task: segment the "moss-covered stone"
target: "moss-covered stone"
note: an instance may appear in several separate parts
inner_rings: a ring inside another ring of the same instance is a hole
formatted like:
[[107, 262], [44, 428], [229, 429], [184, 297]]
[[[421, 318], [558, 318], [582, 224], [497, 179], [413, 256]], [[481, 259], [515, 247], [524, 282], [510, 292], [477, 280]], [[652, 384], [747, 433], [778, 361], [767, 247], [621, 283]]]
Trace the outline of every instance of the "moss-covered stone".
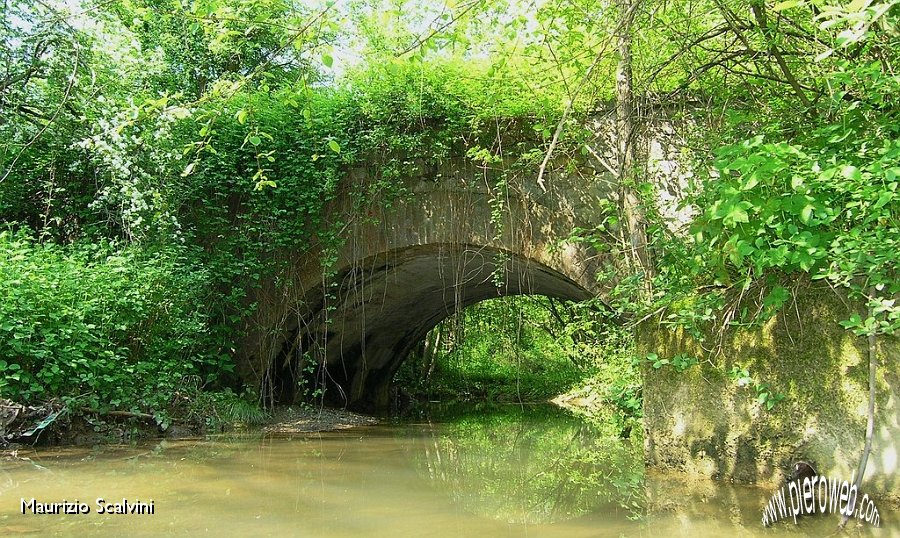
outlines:
[[[852, 306], [827, 287], [805, 284], [796, 289], [793, 297], [776, 316], [758, 328], [726, 331], [702, 344], [684, 331], [644, 323], [638, 334], [639, 353], [670, 357], [683, 352], [697, 357], [701, 363], [678, 374], [672, 367], [644, 368], [644, 419], [646, 456], [650, 466], [675, 469], [692, 474], [749, 483], [781, 481], [794, 460], [814, 461], [820, 473], [849, 480], [858, 464], [864, 443], [868, 394], [868, 354], [865, 339], [853, 335], [837, 323], [849, 316]], [[879, 337], [875, 435], [862, 490], [900, 500], [897, 472], [900, 435], [900, 371], [897, 360], [900, 343], [896, 337]], [[770, 410], [758, 401], [753, 382], [742, 387], [727, 374], [735, 366], [748, 369], [755, 383], [765, 383], [786, 398]]]

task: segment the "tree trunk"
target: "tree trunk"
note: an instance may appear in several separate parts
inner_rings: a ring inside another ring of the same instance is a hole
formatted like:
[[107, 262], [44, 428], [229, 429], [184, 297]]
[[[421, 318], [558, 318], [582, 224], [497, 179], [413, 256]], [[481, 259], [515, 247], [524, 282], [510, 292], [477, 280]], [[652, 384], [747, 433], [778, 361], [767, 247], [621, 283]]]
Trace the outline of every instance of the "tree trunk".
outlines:
[[636, 184], [634, 171], [635, 159], [635, 129], [631, 41], [634, 11], [632, 4], [635, 0], [616, 0], [622, 17], [617, 37], [618, 61], [616, 72], [616, 120], [617, 142], [617, 171], [619, 178], [621, 203], [625, 224], [625, 242], [632, 270], [640, 268], [648, 285], [652, 276], [652, 267], [647, 246], [646, 223], [639, 199], [635, 191]]
[[[864, 448], [855, 477], [854, 484], [859, 491], [867, 465], [867, 461], [871, 451], [874, 431], [876, 388], [877, 345], [876, 336], [874, 332], [867, 336], [868, 352], [869, 394], [866, 431]], [[856, 498], [853, 503], [847, 507], [847, 514], [842, 516], [838, 528], [843, 530], [854, 510]], [[869, 317], [875, 317], [874, 309], [869, 305], [868, 312]], [[875, 296], [875, 290], [871, 289], [870, 296]]]
[[[426, 347], [424, 365], [424, 375], [425, 385], [428, 385], [432, 376], [435, 367], [437, 355], [441, 344], [441, 335], [443, 331], [443, 324], [438, 324], [429, 334], [429, 335], [426, 339]], [[433, 341], [431, 340], [432, 336], [433, 334]]]

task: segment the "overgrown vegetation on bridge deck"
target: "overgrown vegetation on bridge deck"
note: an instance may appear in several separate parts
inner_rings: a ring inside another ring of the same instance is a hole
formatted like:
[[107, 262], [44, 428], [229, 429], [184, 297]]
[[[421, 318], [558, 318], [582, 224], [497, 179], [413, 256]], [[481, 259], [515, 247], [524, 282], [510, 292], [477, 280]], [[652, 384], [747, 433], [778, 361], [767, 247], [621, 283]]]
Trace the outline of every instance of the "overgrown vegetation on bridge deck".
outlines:
[[[53, 400], [81, 413], [149, 415], [166, 426], [174, 415], [198, 420], [211, 409], [245, 410], [262, 395], [235, 375], [235, 347], [243, 322], [257, 307], [248, 292], [277, 273], [279, 249], [336, 251], [346, 223], [324, 220], [323, 209], [339, 190], [350, 166], [375, 156], [380, 164], [374, 181], [358, 191], [360, 211], [352, 219], [376, 221], [403, 192], [397, 179], [424, 162], [465, 155], [486, 165], [503, 156], [537, 166], [549, 152], [562, 159], [585, 151], [583, 121], [604, 102], [616, 101], [618, 133], [640, 132], [644, 102], [691, 103], [716, 129], [686, 133], [683, 205], [694, 209], [694, 222], [675, 227], [656, 210], [657, 188], [636, 174], [633, 149], [621, 143], [609, 168], [618, 177], [621, 203], [608, 220], [571, 237], [622, 256], [611, 312], [631, 322], [657, 312], [701, 335], [703, 326], [756, 323], [784, 305], [797, 278], [825, 279], [845, 294], [868, 303], [868, 310], [841, 323], [861, 335], [894, 333], [900, 321], [897, 268], [900, 257], [900, 126], [898, 61], [900, 9], [896, 0], [835, 5], [826, 0], [735, 0], [510, 2], [293, 2], [262, 0], [28, 2], [6, 1], [0, 19], [0, 209], [0, 389], [3, 397], [27, 404]], [[484, 343], [473, 359], [483, 359], [499, 336], [481, 322], [475, 326]], [[513, 128], [533, 138], [530, 148], [504, 145], [504, 133]], [[749, 290], [763, 298], [756, 312], [740, 307]], [[605, 384], [631, 383], [607, 370]], [[498, 213], [502, 217], [503, 184], [497, 185]], [[327, 254], [322, 274], [331, 276]]]

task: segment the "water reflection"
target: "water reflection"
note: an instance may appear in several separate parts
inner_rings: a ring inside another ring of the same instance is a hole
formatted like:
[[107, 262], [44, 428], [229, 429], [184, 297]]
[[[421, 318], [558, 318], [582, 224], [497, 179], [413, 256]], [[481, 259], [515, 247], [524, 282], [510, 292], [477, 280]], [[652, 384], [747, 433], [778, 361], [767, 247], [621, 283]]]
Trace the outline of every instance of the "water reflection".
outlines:
[[526, 524], [547, 523], [570, 519], [602, 509], [611, 516], [635, 517], [638, 513], [643, 471], [640, 440], [621, 440], [612, 429], [603, 432], [601, 425], [589, 423], [553, 406], [501, 406], [471, 410], [448, 419], [446, 412], [436, 418], [441, 426], [430, 429], [428, 436], [421, 437], [415, 447], [418, 452], [414, 457], [419, 473], [448, 495], [452, 502], [472, 513], [510, 523]]
[[[491, 410], [483, 409], [403, 423], [320, 434], [265, 437], [259, 434], [120, 447], [54, 449], [19, 453], [29, 459], [0, 459], [0, 536], [183, 536], [212, 535], [231, 536], [402, 537], [539, 536], [543, 537], [650, 536], [824, 536], [834, 532], [836, 518], [812, 518], [797, 525], [787, 521], [765, 530], [758, 521], [770, 490], [650, 475], [641, 481], [640, 464], [630, 446], [611, 433], [556, 411], [509, 407]], [[93, 505], [95, 497], [155, 500], [154, 516], [22, 515], [19, 500], [34, 498], [47, 502], [78, 498]], [[864, 527], [862, 535], [897, 536], [896, 516], [879, 504], [885, 529], [873, 531]], [[621, 508], [641, 499], [645, 490], [647, 511], [639, 520], [627, 519], [635, 512]]]

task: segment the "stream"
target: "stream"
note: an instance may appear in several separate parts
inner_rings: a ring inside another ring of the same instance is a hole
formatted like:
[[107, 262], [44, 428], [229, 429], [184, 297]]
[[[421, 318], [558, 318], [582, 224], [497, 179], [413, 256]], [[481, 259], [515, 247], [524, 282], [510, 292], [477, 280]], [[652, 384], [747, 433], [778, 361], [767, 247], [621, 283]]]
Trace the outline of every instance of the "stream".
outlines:
[[[258, 432], [220, 434], [199, 440], [163, 441], [124, 446], [72, 447], [20, 450], [18, 457], [0, 460], [0, 536], [232, 536], [411, 537], [538, 536], [542, 537], [621, 536], [823, 536], [834, 532], [838, 516], [829, 515], [779, 521], [769, 529], [761, 525], [762, 509], [773, 492], [766, 488], [691, 480], [679, 475], [645, 474], [639, 441], [623, 440], [618, 433], [549, 405], [443, 408], [383, 424], [325, 433], [268, 435]], [[37, 504], [77, 502], [90, 510], [83, 514], [32, 514], [31, 499]], [[854, 529], [851, 535], [898, 536], [897, 515], [881, 510], [882, 529]], [[135, 507], [144, 514], [98, 513], [98, 497], [109, 510]]]

